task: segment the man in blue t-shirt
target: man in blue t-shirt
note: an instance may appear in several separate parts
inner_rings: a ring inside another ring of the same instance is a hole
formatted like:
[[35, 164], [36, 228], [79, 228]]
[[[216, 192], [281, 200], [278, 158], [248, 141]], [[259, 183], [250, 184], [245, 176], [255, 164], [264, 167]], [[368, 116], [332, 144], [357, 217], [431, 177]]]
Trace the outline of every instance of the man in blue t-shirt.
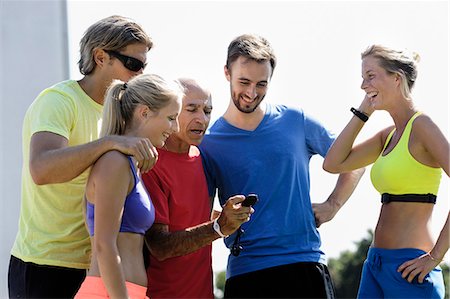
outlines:
[[360, 170], [341, 175], [333, 192], [324, 203], [311, 205], [310, 196], [309, 160], [315, 154], [325, 156], [334, 139], [333, 135], [318, 122], [301, 110], [279, 105], [260, 105], [266, 94], [276, 63], [276, 58], [268, 41], [260, 36], [242, 35], [233, 40], [228, 48], [225, 76], [230, 83], [231, 99], [225, 114], [214, 123], [200, 147], [209, 187], [209, 195], [214, 197], [217, 189], [219, 199], [222, 205], [231, 195], [255, 193], [260, 197], [254, 208], [255, 212], [249, 222], [242, 225], [243, 230], [224, 239], [226, 245], [231, 251], [228, 262], [225, 298], [334, 298], [333, 288], [325, 262], [325, 257], [320, 248], [321, 242], [317, 228], [323, 223], [332, 219], [340, 207], [345, 203], [352, 193], [364, 171]]

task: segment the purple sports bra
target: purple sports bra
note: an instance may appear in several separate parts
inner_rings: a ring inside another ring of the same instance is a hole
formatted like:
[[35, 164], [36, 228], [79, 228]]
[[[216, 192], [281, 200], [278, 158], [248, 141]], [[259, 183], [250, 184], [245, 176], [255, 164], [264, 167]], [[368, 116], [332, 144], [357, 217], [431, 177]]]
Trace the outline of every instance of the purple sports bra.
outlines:
[[[155, 210], [150, 198], [141, 180], [137, 175], [135, 166], [130, 156], [126, 156], [129, 160], [135, 183], [133, 188], [127, 196], [125, 200], [123, 214], [119, 232], [129, 232], [144, 235], [147, 230], [152, 226], [155, 218]], [[90, 236], [94, 236], [94, 217], [95, 205], [90, 203], [86, 198], [86, 222], [89, 230]]]

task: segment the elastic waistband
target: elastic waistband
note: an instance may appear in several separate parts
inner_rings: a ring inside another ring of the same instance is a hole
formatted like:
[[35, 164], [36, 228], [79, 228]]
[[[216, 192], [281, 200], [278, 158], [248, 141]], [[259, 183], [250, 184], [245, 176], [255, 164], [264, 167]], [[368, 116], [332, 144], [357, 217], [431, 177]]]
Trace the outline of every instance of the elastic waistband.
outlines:
[[406, 259], [413, 259], [426, 253], [426, 252], [420, 249], [412, 248], [390, 249], [378, 248], [370, 247], [366, 258], [370, 261], [381, 258], [384, 262], [396, 262], [403, 261]]
[[[108, 293], [101, 277], [87, 276], [81, 286], [79, 290], [73, 299], [92, 299], [109, 298]], [[133, 299], [149, 299], [146, 295], [147, 287], [141, 286], [130, 282], [126, 282], [126, 286], [128, 293], [129, 297]]]
[[383, 203], [396, 202], [413, 202], [430, 203], [435, 204], [436, 202], [436, 195], [430, 193], [426, 194], [403, 194], [397, 195], [395, 194], [383, 193], [381, 197], [381, 202]]

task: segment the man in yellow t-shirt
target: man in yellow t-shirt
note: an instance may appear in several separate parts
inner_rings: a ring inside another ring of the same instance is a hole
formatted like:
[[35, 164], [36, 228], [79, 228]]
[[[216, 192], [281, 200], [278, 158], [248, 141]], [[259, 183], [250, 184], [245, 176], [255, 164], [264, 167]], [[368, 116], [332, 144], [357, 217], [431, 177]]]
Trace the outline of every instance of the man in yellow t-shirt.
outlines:
[[44, 90], [31, 105], [26, 113], [23, 125], [23, 138], [22, 198], [18, 232], [11, 253], [8, 277], [9, 298], [73, 298], [83, 280], [90, 261], [90, 243], [83, 216], [83, 194], [90, 166], [103, 154], [110, 150], [117, 150], [137, 158], [142, 172], [148, 171], [156, 161], [157, 152], [148, 139], [143, 138], [119, 136], [110, 136], [98, 139], [98, 134], [101, 126], [103, 97], [108, 86], [114, 78], [127, 82], [132, 77], [142, 72], [146, 64], [146, 55], [153, 45], [150, 38], [139, 25], [132, 20], [119, 16], [111, 16], [97, 22], [88, 28], [80, 43], [80, 54], [79, 69], [84, 76], [80, 81], [67, 80]]

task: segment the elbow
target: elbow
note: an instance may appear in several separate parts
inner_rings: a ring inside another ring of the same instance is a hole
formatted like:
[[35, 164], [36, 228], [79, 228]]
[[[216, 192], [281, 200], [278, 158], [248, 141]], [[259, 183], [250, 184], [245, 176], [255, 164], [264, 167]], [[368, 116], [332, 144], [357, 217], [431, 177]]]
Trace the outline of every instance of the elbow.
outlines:
[[35, 184], [40, 186], [48, 184], [48, 182], [41, 176], [31, 174], [33, 181]]
[[322, 168], [326, 171], [330, 173], [337, 174], [335, 173], [340, 173], [339, 169], [329, 161], [326, 157], [323, 163]]
[[101, 239], [99, 238], [100, 239], [95, 239], [94, 244], [94, 249], [96, 253], [97, 256], [108, 256], [111, 254], [116, 255], [114, 256], [119, 256], [116, 241], [114, 240]]
[[156, 260], [160, 262], [164, 261], [169, 258], [171, 257], [168, 251], [167, 250], [163, 250], [158, 248], [158, 249], [151, 246], [150, 249], [150, 253]]
[[30, 174], [33, 181], [36, 185], [44, 185], [50, 183], [46, 180], [46, 176], [43, 173], [40, 166], [39, 167], [39, 163], [32, 160], [30, 160], [29, 167]]
[[164, 261], [169, 258], [173, 257], [174, 246], [169, 242], [170, 234], [168, 231], [160, 231], [154, 226], [147, 231], [145, 235], [145, 246], [147, 246], [148, 250], [153, 258], [160, 262]]
[[152, 239], [149, 233], [151, 231], [148, 231], [145, 237], [145, 245], [150, 253], [150, 255], [160, 262], [161, 262], [171, 257], [170, 254], [169, 250], [165, 249], [164, 246], [161, 246], [162, 240], [158, 240]]

